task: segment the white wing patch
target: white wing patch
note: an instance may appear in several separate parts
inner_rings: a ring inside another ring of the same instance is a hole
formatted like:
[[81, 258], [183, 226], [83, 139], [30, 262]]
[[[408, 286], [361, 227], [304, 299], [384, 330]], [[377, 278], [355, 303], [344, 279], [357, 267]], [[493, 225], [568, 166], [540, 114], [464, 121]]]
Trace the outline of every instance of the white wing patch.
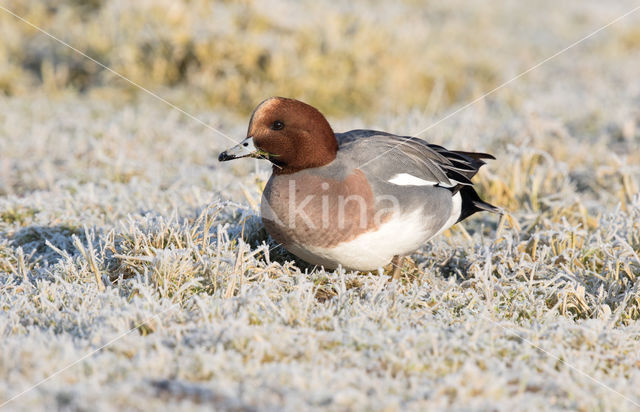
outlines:
[[396, 185], [405, 186], [434, 186], [439, 183], [422, 179], [407, 173], [400, 173], [393, 176], [388, 182]]

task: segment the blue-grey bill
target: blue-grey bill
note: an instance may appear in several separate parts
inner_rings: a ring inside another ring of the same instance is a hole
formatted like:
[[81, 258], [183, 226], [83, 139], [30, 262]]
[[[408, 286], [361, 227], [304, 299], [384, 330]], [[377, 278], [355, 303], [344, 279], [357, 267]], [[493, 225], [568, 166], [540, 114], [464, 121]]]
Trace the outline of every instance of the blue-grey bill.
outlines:
[[248, 157], [254, 157], [258, 154], [258, 150], [255, 147], [253, 141], [253, 137], [249, 136], [237, 145], [221, 153], [218, 158], [219, 161], [227, 161], [239, 158]]

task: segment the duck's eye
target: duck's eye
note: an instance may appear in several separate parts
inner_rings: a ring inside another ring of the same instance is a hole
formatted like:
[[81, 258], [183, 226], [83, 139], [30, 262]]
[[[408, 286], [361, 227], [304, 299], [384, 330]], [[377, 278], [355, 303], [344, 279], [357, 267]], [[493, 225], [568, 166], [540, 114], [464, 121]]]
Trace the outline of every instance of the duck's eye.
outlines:
[[277, 120], [272, 123], [271, 128], [273, 130], [282, 130], [284, 127], [284, 123], [281, 121]]

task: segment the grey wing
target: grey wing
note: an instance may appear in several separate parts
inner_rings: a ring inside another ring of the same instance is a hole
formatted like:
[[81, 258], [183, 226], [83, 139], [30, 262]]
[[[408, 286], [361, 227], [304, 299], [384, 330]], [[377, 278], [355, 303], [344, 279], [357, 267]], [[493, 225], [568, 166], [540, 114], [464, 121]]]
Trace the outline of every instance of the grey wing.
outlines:
[[449, 188], [472, 185], [471, 179], [485, 162], [481, 159], [493, 159], [491, 155], [484, 153], [478, 153], [455, 151], [450, 151], [440, 146], [431, 144], [419, 138], [406, 136], [399, 136], [383, 132], [371, 130], [355, 130], [337, 135], [340, 145], [340, 151], [344, 150], [355, 163], [354, 167], [363, 169], [369, 176], [376, 176], [387, 181], [400, 174], [407, 174], [426, 181], [433, 182], [439, 186]]

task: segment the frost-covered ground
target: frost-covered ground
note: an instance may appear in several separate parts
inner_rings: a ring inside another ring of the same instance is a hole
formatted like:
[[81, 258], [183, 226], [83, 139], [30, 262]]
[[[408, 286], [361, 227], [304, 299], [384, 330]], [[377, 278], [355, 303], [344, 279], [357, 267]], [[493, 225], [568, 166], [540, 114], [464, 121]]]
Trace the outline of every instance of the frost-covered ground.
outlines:
[[[162, 408], [241, 410], [443, 410], [538, 410], [542, 409], [635, 410], [640, 404], [640, 135], [640, 43], [634, 36], [640, 15], [632, 16], [423, 134], [429, 141], [453, 148], [487, 151], [496, 155], [476, 179], [485, 199], [508, 210], [504, 219], [480, 214], [429, 243], [405, 265], [401, 282], [391, 282], [384, 273], [326, 272], [303, 265], [269, 240], [257, 216], [261, 190], [269, 174], [268, 166], [253, 160], [217, 164], [217, 153], [233, 143], [147, 95], [121, 101], [105, 94], [40, 91], [0, 100], [0, 403], [27, 391], [4, 406], [9, 410], [151, 410]], [[543, 27], [533, 35], [514, 30], [511, 44], [535, 45], [541, 50], [520, 66], [506, 59], [523, 53], [500, 51], [506, 80], [633, 7], [629, 1], [608, 8], [596, 2], [584, 2], [584, 9], [566, 7], [571, 23], [563, 22], [561, 15], [532, 10], [530, 25]], [[337, 131], [366, 126], [405, 134], [420, 131], [457, 107], [439, 98], [437, 86], [427, 109], [406, 110], [400, 115], [329, 117]], [[196, 110], [192, 114], [238, 141], [245, 135], [247, 118], [226, 110]], [[545, 35], [543, 16], [562, 29], [562, 37]]]

